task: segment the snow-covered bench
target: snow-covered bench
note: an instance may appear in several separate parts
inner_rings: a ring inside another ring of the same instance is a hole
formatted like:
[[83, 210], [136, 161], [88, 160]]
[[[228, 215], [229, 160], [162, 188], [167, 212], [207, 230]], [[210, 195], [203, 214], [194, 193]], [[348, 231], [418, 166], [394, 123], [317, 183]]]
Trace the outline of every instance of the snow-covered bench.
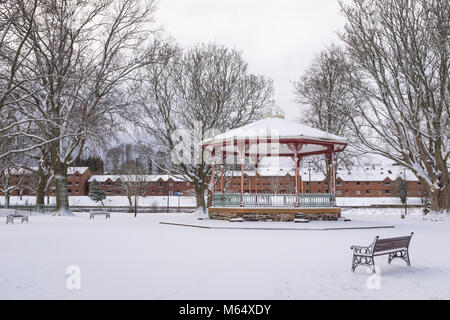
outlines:
[[6, 224], [10, 223], [14, 223], [14, 219], [17, 218], [17, 219], [21, 219], [21, 223], [25, 222], [25, 220], [28, 224], [29, 222], [28, 216], [19, 214], [12, 214], [7, 216]]
[[351, 248], [353, 252], [352, 272], [359, 266], [364, 265], [369, 266], [374, 274], [375, 272], [374, 256], [389, 255], [388, 260], [389, 265], [393, 259], [398, 258], [404, 260], [410, 267], [409, 246], [413, 233], [409, 236], [393, 238], [379, 239], [379, 236], [376, 237], [371, 245], [366, 247], [353, 245]]
[[105, 219], [110, 219], [110, 212], [105, 209], [93, 209], [91, 210], [90, 211], [90, 219], [94, 219], [95, 215], [102, 214], [106, 215]]

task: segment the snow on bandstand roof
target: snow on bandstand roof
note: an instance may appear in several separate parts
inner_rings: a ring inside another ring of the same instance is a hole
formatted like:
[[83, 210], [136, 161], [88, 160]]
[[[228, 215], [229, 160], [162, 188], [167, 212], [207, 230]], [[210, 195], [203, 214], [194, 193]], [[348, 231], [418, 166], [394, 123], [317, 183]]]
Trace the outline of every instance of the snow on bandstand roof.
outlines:
[[[343, 151], [347, 145], [347, 139], [328, 133], [324, 131], [278, 117], [269, 117], [264, 119], [251, 123], [242, 127], [231, 130], [202, 141], [202, 146], [208, 149], [212, 147], [226, 152], [235, 153], [237, 148], [233, 144], [237, 141], [248, 141], [249, 145], [249, 149], [246, 153], [249, 155], [261, 153], [261, 150], [270, 150], [275, 152], [278, 147], [280, 156], [287, 156], [292, 155], [292, 150], [288, 148], [287, 144], [297, 142], [304, 145], [299, 154], [314, 154], [326, 153], [329, 147], [334, 146], [334, 151], [337, 152]], [[272, 140], [266, 141], [268, 139]]]

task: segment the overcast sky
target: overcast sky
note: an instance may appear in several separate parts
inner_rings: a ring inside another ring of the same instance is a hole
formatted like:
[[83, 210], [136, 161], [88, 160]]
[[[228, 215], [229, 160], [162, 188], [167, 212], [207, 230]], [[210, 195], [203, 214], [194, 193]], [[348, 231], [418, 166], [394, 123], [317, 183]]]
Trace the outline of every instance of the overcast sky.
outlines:
[[339, 41], [336, 32], [344, 26], [344, 18], [340, 15], [338, 0], [185, 0], [160, 0], [156, 14], [156, 22], [164, 27], [167, 33], [183, 46], [189, 46], [197, 43], [214, 41], [236, 49], [242, 52], [249, 66], [251, 72], [268, 76], [274, 80], [275, 94], [276, 103], [285, 111], [287, 119], [296, 120], [299, 116], [299, 109], [294, 100], [293, 88], [291, 81], [297, 79], [301, 75], [311, 62], [312, 58], [330, 43]]

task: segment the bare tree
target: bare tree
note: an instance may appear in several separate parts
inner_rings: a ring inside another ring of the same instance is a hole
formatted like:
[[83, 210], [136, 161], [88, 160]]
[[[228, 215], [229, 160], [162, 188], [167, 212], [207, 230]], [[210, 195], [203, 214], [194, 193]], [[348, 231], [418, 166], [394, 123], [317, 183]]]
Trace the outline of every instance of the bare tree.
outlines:
[[351, 118], [354, 132], [364, 148], [391, 159], [413, 171], [425, 186], [430, 197], [432, 210], [450, 209], [450, 196], [449, 157], [450, 153], [449, 92], [449, 57], [450, 3], [446, 1], [418, 0], [364, 0], [352, 0], [350, 4], [341, 2], [342, 11], [347, 20], [345, 32], [340, 36], [347, 46], [347, 50], [355, 69], [349, 78], [348, 84], [356, 100], [364, 99], [362, 103], [355, 104], [360, 117]]
[[[23, 81], [16, 81], [16, 76], [24, 60], [32, 51], [25, 45], [31, 34], [33, 26], [32, 22], [38, 5], [39, 0], [26, 1], [28, 0], [4, 0], [0, 2], [0, 112], [9, 104], [17, 102], [21, 97], [13, 94], [17, 88], [25, 82]], [[21, 36], [18, 36], [17, 26], [20, 24]], [[2, 127], [2, 122], [0, 119], [0, 130]], [[30, 17], [33, 19], [26, 19]]]
[[[339, 47], [335, 45], [331, 45], [314, 58], [310, 66], [299, 79], [293, 82], [296, 98], [301, 111], [300, 121], [308, 125], [339, 136], [346, 137], [351, 141], [353, 137], [350, 128], [350, 118], [355, 115], [354, 101], [345, 80], [351, 69], [351, 64], [349, 63], [344, 51]], [[338, 166], [349, 166], [354, 164], [358, 155], [354, 148], [348, 148], [347, 150], [336, 155], [336, 159]], [[329, 166], [327, 160], [321, 156], [317, 156], [310, 159], [325, 175], [329, 181]]]
[[[0, 193], [3, 193], [5, 200], [5, 207], [8, 208], [10, 203], [10, 197], [13, 192], [21, 189], [24, 179], [22, 164], [20, 157], [16, 155], [9, 155], [11, 156], [0, 158]], [[10, 145], [14, 145], [13, 141], [6, 141], [2, 140], [4, 141], [0, 141], [0, 150], [7, 148], [14, 147]]]
[[144, 167], [140, 165], [139, 161], [136, 159], [135, 165], [129, 164], [122, 169], [122, 173], [120, 176], [120, 184], [121, 188], [125, 193], [128, 199], [130, 208], [129, 211], [134, 213], [135, 218], [137, 216], [138, 198], [146, 195], [146, 188], [149, 182]]
[[263, 77], [250, 74], [241, 53], [216, 44], [206, 44], [183, 50], [179, 48], [166, 48], [171, 54], [164, 65], [151, 65], [143, 72], [141, 86], [135, 90], [139, 98], [137, 103], [140, 108], [137, 121], [139, 128], [149, 135], [155, 137], [165, 155], [171, 155], [174, 163], [164, 168], [167, 173], [180, 175], [193, 184], [196, 194], [197, 208], [205, 210], [205, 193], [211, 189], [208, 183], [211, 166], [206, 160], [207, 153], [199, 147], [201, 140], [214, 132], [218, 133], [244, 125], [261, 117], [262, 111], [270, 99], [272, 91], [272, 82]]
[[[104, 139], [117, 129], [116, 117], [118, 112], [127, 106], [127, 87], [132, 80], [137, 69], [153, 61], [150, 53], [152, 46], [146, 39], [151, 38], [152, 32], [149, 28], [154, 8], [154, 1], [114, 0], [89, 1], [85, 0], [56, 0], [39, 2], [36, 15], [27, 12], [26, 20], [32, 21], [33, 28], [25, 43], [32, 54], [27, 56], [20, 70], [19, 78], [29, 80], [20, 86], [21, 94], [29, 98], [16, 104], [16, 122], [11, 125], [15, 129], [7, 131], [6, 137], [25, 136], [33, 140], [32, 144], [12, 152], [26, 152], [42, 146], [48, 146], [56, 190], [56, 203], [59, 214], [70, 214], [67, 190], [67, 169], [80, 155], [88, 141]], [[23, 26], [16, 25], [19, 38], [25, 37]]]

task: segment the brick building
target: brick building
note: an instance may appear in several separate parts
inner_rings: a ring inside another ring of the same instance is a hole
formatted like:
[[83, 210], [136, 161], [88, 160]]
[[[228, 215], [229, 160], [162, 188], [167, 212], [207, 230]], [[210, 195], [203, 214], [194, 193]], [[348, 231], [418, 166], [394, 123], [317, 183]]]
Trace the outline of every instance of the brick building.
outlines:
[[163, 196], [168, 194], [173, 195], [177, 193], [182, 193], [185, 195], [194, 195], [193, 185], [189, 182], [185, 181], [179, 177], [171, 175], [151, 175], [139, 176], [136, 180], [135, 176], [117, 175], [95, 175], [90, 177], [88, 182], [89, 184], [95, 181], [99, 182], [101, 187], [106, 193], [108, 196], [121, 195], [126, 195], [127, 181], [138, 181], [142, 184], [146, 196]]
[[[398, 197], [397, 190], [397, 181], [403, 178], [404, 173], [401, 167], [391, 166], [393, 167], [358, 167], [350, 170], [338, 169], [336, 183], [336, 196], [341, 197]], [[89, 186], [94, 180], [100, 183], [102, 188], [108, 196], [125, 196], [126, 192], [123, 183], [127, 176], [115, 175], [93, 175], [89, 167], [70, 167], [68, 171], [68, 190], [69, 196], [88, 196]], [[295, 193], [295, 171], [281, 168], [259, 168], [257, 183], [254, 171], [244, 172], [244, 193], [255, 193], [257, 187], [259, 193]], [[163, 196], [168, 194], [173, 195], [180, 193], [187, 195], [195, 195], [193, 184], [185, 181], [180, 177], [171, 175], [147, 175], [142, 177], [146, 196]], [[328, 193], [328, 182], [321, 171], [304, 169], [300, 171], [301, 181], [300, 192], [307, 193]], [[35, 177], [30, 173], [25, 173], [21, 171], [11, 177], [11, 185], [22, 180], [18, 188], [12, 192], [10, 196], [29, 195], [34, 196], [36, 191], [31, 187], [35, 182]], [[424, 197], [424, 189], [419, 180], [408, 169], [405, 176], [408, 183], [408, 197]], [[240, 193], [240, 170], [224, 178], [225, 192]], [[220, 187], [220, 182], [217, 178], [217, 191]], [[51, 190], [51, 195], [55, 195], [54, 186]], [[4, 196], [4, 194], [0, 192], [0, 196]]]
[[[338, 169], [336, 183], [336, 197], [397, 197], [397, 184], [399, 179], [403, 179], [403, 169], [399, 167], [391, 167], [387, 168], [381, 167], [358, 167], [350, 170]], [[256, 183], [255, 172], [244, 172], [244, 192], [249, 193], [255, 193], [257, 187], [258, 193], [295, 193], [295, 174], [294, 170], [264, 168], [258, 169], [258, 178]], [[328, 182], [324, 174], [320, 171], [315, 170], [301, 169], [300, 174], [302, 183], [299, 183], [300, 192], [316, 194], [318, 193], [329, 193]], [[408, 182], [408, 197], [420, 197], [424, 196], [424, 189], [418, 179], [410, 171], [406, 170], [406, 179]], [[240, 193], [240, 172], [236, 172], [229, 177], [225, 178], [225, 192]]]
[[[78, 196], [87, 195], [88, 189], [88, 181], [92, 174], [91, 170], [87, 167], [68, 167], [67, 186], [69, 196]], [[10, 195], [13, 196], [35, 196], [38, 178], [34, 173], [24, 170], [19, 170], [11, 175], [8, 183], [11, 186], [17, 186]], [[50, 195], [55, 196], [55, 188], [52, 184], [50, 188]], [[1, 191], [0, 187], [0, 196], [5, 196]]]
[[[89, 167], [69, 167], [68, 170], [67, 183], [67, 187], [69, 196], [78, 196], [87, 195], [88, 191], [88, 181], [92, 175], [92, 173]], [[55, 192], [52, 190], [52, 194]]]

